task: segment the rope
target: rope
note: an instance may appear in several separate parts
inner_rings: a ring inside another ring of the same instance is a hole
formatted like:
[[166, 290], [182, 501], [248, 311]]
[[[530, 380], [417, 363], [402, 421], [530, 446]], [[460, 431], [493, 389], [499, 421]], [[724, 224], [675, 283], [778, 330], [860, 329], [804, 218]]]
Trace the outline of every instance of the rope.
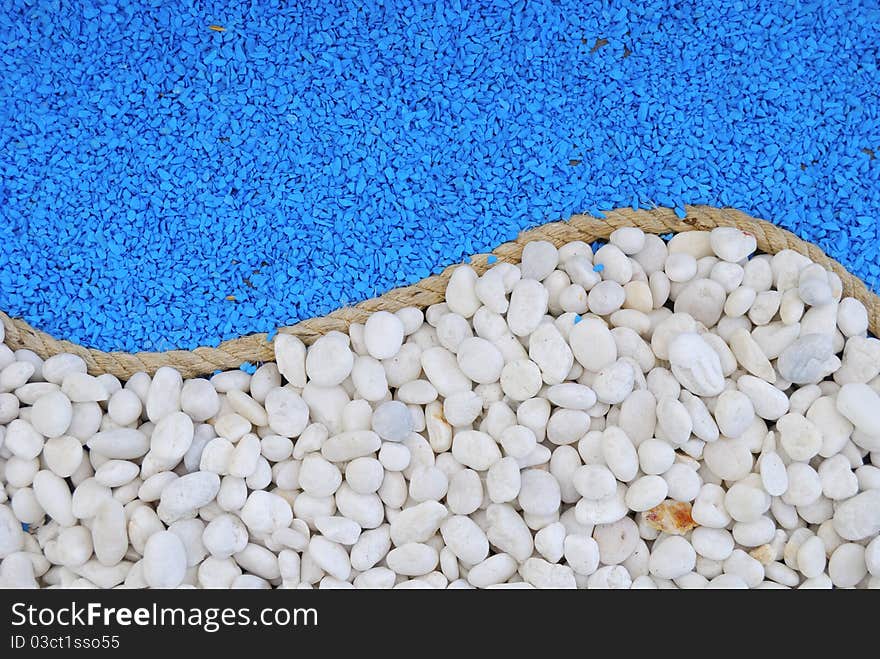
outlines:
[[[842, 279], [844, 296], [851, 296], [862, 302], [868, 310], [870, 330], [876, 335], [880, 332], [880, 298], [868, 290], [864, 283], [814, 245], [804, 241], [788, 231], [765, 221], [752, 218], [740, 211], [702, 206], [689, 206], [685, 220], [679, 219], [670, 209], [636, 210], [625, 208], [607, 212], [603, 220], [586, 215], [575, 215], [566, 222], [549, 223], [521, 233], [515, 241], [502, 244], [492, 252], [500, 261], [519, 263], [524, 245], [531, 241], [546, 240], [558, 246], [577, 240], [588, 242], [607, 238], [616, 228], [633, 225], [649, 233], [659, 234], [711, 229], [715, 227], [734, 227], [755, 235], [759, 249], [765, 253], [774, 254], [784, 249], [791, 249], [835, 272]], [[140, 370], [152, 374], [162, 366], [173, 366], [186, 378], [239, 367], [242, 363], [274, 360], [274, 350], [265, 333], [252, 334], [223, 342], [217, 347], [200, 347], [190, 351], [181, 350], [129, 353], [100, 351], [55, 338], [32, 327], [25, 320], [11, 318], [0, 310], [0, 318], [6, 330], [6, 344], [12, 349], [30, 349], [44, 359], [59, 353], [72, 353], [83, 357], [91, 374], [111, 373], [124, 381]], [[337, 310], [326, 316], [308, 319], [288, 327], [280, 328], [279, 332], [293, 334], [309, 344], [331, 330], [346, 331], [351, 323], [364, 323], [371, 312], [380, 310], [395, 311], [405, 306], [425, 307], [443, 300], [447, 283], [454, 269], [455, 265], [446, 268], [441, 274], [428, 277], [412, 285], [391, 290], [379, 297]], [[471, 265], [481, 275], [488, 267], [488, 253], [473, 256]]]

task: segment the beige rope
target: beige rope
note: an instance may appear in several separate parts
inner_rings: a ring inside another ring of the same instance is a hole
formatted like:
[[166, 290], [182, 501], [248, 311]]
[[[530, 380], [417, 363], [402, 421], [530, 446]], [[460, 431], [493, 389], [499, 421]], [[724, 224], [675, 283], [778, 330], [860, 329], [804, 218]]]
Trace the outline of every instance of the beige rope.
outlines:
[[[720, 226], [739, 228], [756, 236], [759, 249], [772, 255], [786, 248], [797, 251], [838, 274], [843, 282], [844, 294], [860, 300], [868, 309], [870, 330], [875, 334], [880, 333], [880, 299], [868, 290], [864, 283], [817, 247], [770, 223], [752, 218], [740, 211], [702, 206], [687, 207], [687, 219], [681, 220], [669, 209], [644, 210], [620, 209], [608, 212], [603, 220], [585, 215], [576, 215], [566, 222], [549, 223], [520, 234], [516, 241], [502, 244], [491, 252], [501, 260], [518, 263], [524, 244], [537, 240], [547, 240], [558, 246], [576, 240], [591, 241], [607, 237], [618, 227], [635, 226], [654, 234], [709, 229]], [[201, 347], [191, 351], [142, 352], [136, 353], [104, 352], [54, 338], [32, 327], [22, 319], [12, 319], [0, 310], [0, 319], [6, 328], [6, 343], [13, 349], [30, 349], [44, 358], [64, 352], [77, 354], [85, 360], [91, 374], [110, 373], [124, 380], [140, 370], [153, 374], [161, 366], [174, 366], [186, 377], [236, 368], [242, 363], [268, 361], [274, 359], [274, 352], [264, 333], [250, 335], [226, 341], [216, 348]], [[379, 310], [394, 311], [406, 306], [424, 307], [442, 301], [447, 283], [455, 266], [449, 266], [439, 275], [428, 277], [411, 286], [394, 289], [381, 296], [333, 312], [326, 316], [309, 319], [279, 330], [299, 337], [307, 344], [331, 330], [346, 331], [351, 323], [364, 322], [370, 313]], [[473, 257], [472, 265], [479, 274], [487, 269], [487, 254]]]

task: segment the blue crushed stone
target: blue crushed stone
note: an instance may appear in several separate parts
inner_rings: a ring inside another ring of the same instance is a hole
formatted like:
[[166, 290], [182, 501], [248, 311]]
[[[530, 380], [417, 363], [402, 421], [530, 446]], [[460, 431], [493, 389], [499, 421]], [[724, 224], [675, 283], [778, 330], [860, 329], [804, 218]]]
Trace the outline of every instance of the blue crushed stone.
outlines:
[[642, 1], [590, 3], [571, 0], [388, 0], [237, 3], [214, 1], [0, 0], [0, 308], [54, 335], [94, 347], [132, 351], [190, 348], [285, 325], [410, 283], [514, 237], [521, 230], [579, 212], [597, 213], [620, 206], [684, 208], [685, 204], [729, 206], [775, 221], [823, 248], [877, 290], [880, 283], [880, 119], [877, 27], [880, 15], [876, 2]]

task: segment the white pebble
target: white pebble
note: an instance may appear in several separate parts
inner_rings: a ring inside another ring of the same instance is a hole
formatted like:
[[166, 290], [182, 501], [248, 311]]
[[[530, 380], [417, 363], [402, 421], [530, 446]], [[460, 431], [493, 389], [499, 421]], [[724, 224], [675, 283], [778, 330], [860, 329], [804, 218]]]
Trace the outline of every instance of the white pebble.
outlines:
[[143, 568], [145, 581], [152, 588], [175, 588], [183, 582], [187, 565], [185, 548], [179, 537], [169, 531], [163, 531], [150, 536], [144, 549]]
[[717, 227], [710, 232], [710, 242], [713, 252], [721, 259], [729, 262], [736, 263], [741, 261], [753, 253], [757, 247], [756, 239], [753, 235], [732, 227]]
[[403, 342], [404, 336], [404, 326], [402, 321], [394, 314], [384, 311], [373, 312], [365, 323], [364, 334], [364, 339], [367, 349], [372, 357], [379, 360], [390, 358], [397, 354]]

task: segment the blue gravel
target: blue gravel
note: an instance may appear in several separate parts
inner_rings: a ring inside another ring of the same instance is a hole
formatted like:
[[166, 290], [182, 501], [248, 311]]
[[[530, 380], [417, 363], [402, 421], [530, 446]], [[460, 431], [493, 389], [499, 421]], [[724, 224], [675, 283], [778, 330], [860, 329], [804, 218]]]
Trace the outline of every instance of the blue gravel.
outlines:
[[107, 350], [190, 348], [316, 316], [428, 275], [545, 221], [622, 206], [647, 207], [703, 203], [736, 208], [780, 223], [819, 245], [877, 289], [880, 285], [880, 100], [877, 2], [584, 2], [580, 0], [487, 1], [447, 0], [253, 2], [0, 0], [0, 307], [57, 336]]

